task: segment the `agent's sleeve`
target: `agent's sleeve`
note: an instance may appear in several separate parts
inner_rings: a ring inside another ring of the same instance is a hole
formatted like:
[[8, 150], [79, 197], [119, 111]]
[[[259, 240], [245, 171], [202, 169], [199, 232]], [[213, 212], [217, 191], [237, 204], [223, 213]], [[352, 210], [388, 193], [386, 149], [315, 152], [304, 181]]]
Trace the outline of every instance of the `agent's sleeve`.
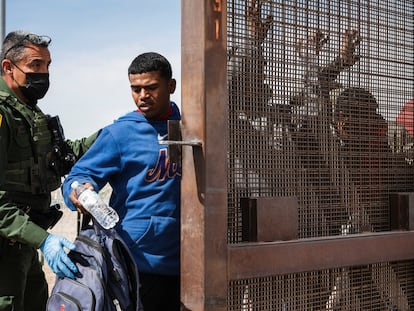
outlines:
[[66, 142], [73, 152], [76, 158], [78, 159], [89, 149], [96, 139], [100, 131], [98, 131], [87, 137], [86, 137], [76, 140], [66, 140]]
[[[4, 191], [0, 191], [0, 237], [14, 240], [38, 248], [48, 234], [46, 231], [29, 220], [29, 217], [7, 198], [7, 193]], [[7, 153], [9, 142], [9, 129], [4, 116], [0, 113], [0, 184], [5, 181], [5, 173], [8, 159], [7, 158]]]
[[120, 154], [118, 142], [114, 139], [110, 131], [103, 129], [99, 134], [94, 142], [87, 151], [75, 164], [65, 179], [62, 186], [62, 194], [66, 204], [71, 210], [76, 210], [69, 198], [69, 196], [72, 190], [71, 185], [75, 180], [80, 183], [84, 183], [88, 182], [92, 184], [95, 190], [98, 191], [105, 186], [112, 176], [118, 173], [121, 169]]
[[28, 215], [24, 213], [16, 206], [7, 200], [7, 195], [4, 191], [0, 191], [0, 236], [9, 239], [17, 241], [31, 246], [37, 248], [39, 248], [44, 239], [45, 239], [49, 233], [31, 221], [29, 219]]

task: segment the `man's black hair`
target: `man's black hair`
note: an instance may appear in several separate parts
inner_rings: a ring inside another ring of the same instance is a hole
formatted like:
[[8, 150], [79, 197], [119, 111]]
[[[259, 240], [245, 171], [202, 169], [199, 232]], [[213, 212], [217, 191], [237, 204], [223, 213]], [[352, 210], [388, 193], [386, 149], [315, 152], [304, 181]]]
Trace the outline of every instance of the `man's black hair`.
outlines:
[[356, 115], [365, 116], [368, 114], [375, 114], [378, 107], [377, 101], [376, 100], [372, 93], [363, 88], [353, 87], [344, 90], [340, 94], [337, 99], [336, 104], [336, 109], [337, 113], [341, 112], [347, 115]]
[[159, 71], [162, 77], [168, 80], [172, 79], [172, 71], [171, 66], [168, 60], [163, 56], [157, 53], [153, 52], [144, 53], [139, 55], [133, 60], [128, 69], [128, 75], [133, 74], [139, 74], [154, 71]]

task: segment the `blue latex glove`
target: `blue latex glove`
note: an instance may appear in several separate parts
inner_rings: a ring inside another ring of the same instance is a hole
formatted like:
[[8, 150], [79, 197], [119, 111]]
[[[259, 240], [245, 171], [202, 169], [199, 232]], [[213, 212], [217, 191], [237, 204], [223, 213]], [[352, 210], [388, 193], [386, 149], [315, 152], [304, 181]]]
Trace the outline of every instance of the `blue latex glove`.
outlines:
[[54, 273], [56, 273], [60, 278], [65, 276], [75, 280], [75, 274], [79, 272], [76, 266], [70, 259], [64, 249], [65, 247], [71, 250], [75, 250], [75, 245], [65, 238], [54, 234], [49, 234], [47, 238], [43, 242], [40, 247], [40, 251], [41, 250], [48, 264]]

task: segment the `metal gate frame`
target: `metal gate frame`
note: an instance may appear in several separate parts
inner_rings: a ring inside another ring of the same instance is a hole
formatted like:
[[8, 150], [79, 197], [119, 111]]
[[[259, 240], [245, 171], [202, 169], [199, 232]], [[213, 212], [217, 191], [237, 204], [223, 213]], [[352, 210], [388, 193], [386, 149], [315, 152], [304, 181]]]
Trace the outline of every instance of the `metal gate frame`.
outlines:
[[182, 0], [182, 137], [184, 141], [201, 140], [201, 147], [183, 147], [182, 205], [181, 210], [181, 300], [188, 310], [227, 310], [228, 281], [264, 276], [374, 263], [403, 260], [414, 258], [414, 247], [406, 247], [414, 244], [414, 231], [402, 231], [358, 234], [330, 237], [301, 239], [283, 242], [262, 242], [227, 245], [227, 207], [226, 160], [227, 103], [226, 66], [227, 61], [226, 42], [226, 2], [221, 0]]

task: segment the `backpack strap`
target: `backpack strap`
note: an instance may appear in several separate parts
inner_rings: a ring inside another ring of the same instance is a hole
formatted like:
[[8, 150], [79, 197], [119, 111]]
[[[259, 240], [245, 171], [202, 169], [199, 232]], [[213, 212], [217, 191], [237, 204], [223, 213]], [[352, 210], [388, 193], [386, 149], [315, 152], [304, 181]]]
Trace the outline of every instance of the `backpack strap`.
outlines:
[[92, 216], [89, 214], [87, 214], [79, 213], [80, 217], [81, 217], [80, 222], [80, 230], [85, 230], [92, 227], [90, 223], [92, 220]]
[[108, 233], [115, 229], [105, 229], [89, 214], [78, 213], [81, 215], [80, 227], [80, 231], [93, 228], [96, 231], [94, 232], [98, 232], [103, 231]]

